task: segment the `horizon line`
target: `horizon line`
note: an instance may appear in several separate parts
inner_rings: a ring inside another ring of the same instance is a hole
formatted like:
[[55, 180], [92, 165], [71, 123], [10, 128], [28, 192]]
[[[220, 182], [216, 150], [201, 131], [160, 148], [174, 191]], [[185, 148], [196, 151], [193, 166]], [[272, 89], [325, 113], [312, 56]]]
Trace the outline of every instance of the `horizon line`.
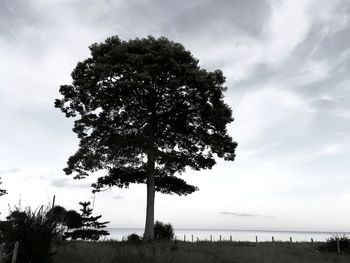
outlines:
[[[278, 229], [280, 230], [266, 229], [230, 229], [210, 228], [175, 228], [174, 226], [174, 230], [195, 230], [216, 231], [231, 231], [252, 232], [272, 232], [287, 233], [291, 232], [296, 233], [316, 233], [333, 234], [331, 233], [338, 234], [350, 234], [350, 231], [338, 231], [340, 230], [335, 231], [315, 230], [284, 230]], [[107, 227], [107, 229], [137, 229], [142, 230], [145, 228], [143, 227]]]

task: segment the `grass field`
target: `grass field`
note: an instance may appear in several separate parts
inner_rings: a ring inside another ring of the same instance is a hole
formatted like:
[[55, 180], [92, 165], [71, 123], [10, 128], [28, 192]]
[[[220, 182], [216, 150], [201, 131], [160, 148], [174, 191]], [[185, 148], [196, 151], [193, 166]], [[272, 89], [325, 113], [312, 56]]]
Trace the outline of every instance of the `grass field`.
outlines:
[[[232, 243], [226, 242], [203, 242], [195, 243], [171, 242], [148, 244], [133, 244], [111, 241], [109, 242], [69, 242], [64, 244], [57, 249], [54, 262], [57, 263], [112, 263], [112, 262], [131, 263], [188, 263], [186, 262], [205, 263], [213, 262], [222, 263], [261, 263], [312, 263], [335, 262], [350, 262], [350, 255], [346, 254], [330, 252], [320, 252], [312, 248], [311, 243], [294, 243], [291, 249], [289, 243], [260, 243], [256, 248], [255, 243], [243, 242], [236, 242]], [[316, 248], [320, 244], [315, 244]]]

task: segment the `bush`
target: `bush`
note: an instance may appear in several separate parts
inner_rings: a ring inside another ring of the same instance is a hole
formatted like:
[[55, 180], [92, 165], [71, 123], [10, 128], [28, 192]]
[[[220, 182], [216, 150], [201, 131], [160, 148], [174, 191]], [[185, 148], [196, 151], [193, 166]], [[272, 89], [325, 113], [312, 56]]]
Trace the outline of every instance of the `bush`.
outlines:
[[128, 235], [125, 240], [126, 242], [131, 243], [141, 243], [142, 239], [143, 238], [138, 235], [134, 233], [129, 235]]
[[321, 250], [326, 251], [337, 251], [337, 239], [339, 239], [339, 243], [341, 252], [350, 252], [350, 241], [349, 237], [344, 234], [343, 235], [337, 234], [333, 235], [327, 239], [325, 244], [318, 248]]
[[13, 249], [13, 244], [17, 241], [19, 241], [18, 262], [24, 263], [28, 262], [45, 263], [51, 263], [53, 254], [52, 248], [53, 244], [57, 239], [59, 232], [56, 226], [56, 222], [48, 211], [48, 209], [41, 208], [33, 211], [28, 207], [23, 210], [19, 207], [15, 207], [13, 211], [12, 210], [6, 220], [0, 224], [0, 229], [2, 233], [1, 241], [5, 244], [5, 252], [10, 253]]
[[67, 212], [65, 208], [61, 206], [56, 206], [51, 209], [50, 209], [48, 213], [51, 214], [51, 215], [56, 222], [62, 224], [64, 223], [64, 219]]
[[155, 240], [172, 240], [174, 237], [174, 231], [172, 226], [169, 222], [169, 224], [165, 224], [161, 222], [157, 221], [156, 221], [154, 225], [154, 232]]
[[66, 212], [64, 216], [63, 223], [68, 229], [72, 229], [79, 228], [83, 226], [82, 219], [81, 215], [75, 211], [74, 210], [70, 210]]

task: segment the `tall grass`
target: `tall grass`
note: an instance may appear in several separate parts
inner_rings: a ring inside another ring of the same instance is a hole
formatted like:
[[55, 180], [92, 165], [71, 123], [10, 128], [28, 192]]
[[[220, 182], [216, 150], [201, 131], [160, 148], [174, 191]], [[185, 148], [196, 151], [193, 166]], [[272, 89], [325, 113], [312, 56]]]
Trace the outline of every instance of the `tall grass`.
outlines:
[[192, 262], [205, 263], [211, 263], [215, 262], [226, 263], [232, 262], [245, 263], [257, 262], [266, 263], [299, 263], [350, 262], [350, 255], [325, 252], [319, 252], [312, 248], [311, 243], [294, 243], [291, 249], [288, 242], [274, 243], [260, 243], [257, 248], [254, 243], [222, 242], [203, 242], [195, 243], [173, 242], [156, 242], [152, 244], [132, 244], [124, 242], [112, 242], [69, 242], [58, 248], [54, 261], [56, 263], [61, 263], [65, 262], [74, 263], [82, 262], [87, 263], [108, 263], [112, 262], [135, 263], [151, 263], [155, 262], [164, 263], [188, 263]]

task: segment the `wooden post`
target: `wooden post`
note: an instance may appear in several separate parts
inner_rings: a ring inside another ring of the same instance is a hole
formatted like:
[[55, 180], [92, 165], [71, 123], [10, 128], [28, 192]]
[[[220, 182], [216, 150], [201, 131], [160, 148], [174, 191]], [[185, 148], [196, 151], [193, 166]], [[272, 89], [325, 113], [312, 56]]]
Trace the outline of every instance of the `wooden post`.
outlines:
[[230, 235], [230, 242], [232, 242], [232, 235]]
[[275, 242], [274, 237], [273, 235], [272, 237], [272, 243], [274, 243]]
[[258, 236], [255, 237], [256, 241], [256, 246], [258, 246]]
[[290, 246], [292, 249], [292, 237], [290, 237]]
[[54, 208], [55, 204], [55, 194], [53, 197], [52, 208]]
[[340, 253], [340, 244], [338, 236], [336, 239], [337, 245], [337, 252]]
[[212, 235], [210, 235], [210, 240], [212, 243]]
[[186, 242], [186, 235], [184, 235], [184, 242]]
[[193, 242], [193, 233], [191, 236], [192, 244]]
[[314, 241], [312, 237], [311, 239], [312, 249], [314, 249]]
[[18, 250], [19, 242], [17, 241], [14, 246], [13, 254], [12, 258], [11, 263], [15, 263], [17, 262], [17, 258]]
[[219, 236], [220, 239], [220, 243], [222, 241], [221, 234], [220, 237]]

